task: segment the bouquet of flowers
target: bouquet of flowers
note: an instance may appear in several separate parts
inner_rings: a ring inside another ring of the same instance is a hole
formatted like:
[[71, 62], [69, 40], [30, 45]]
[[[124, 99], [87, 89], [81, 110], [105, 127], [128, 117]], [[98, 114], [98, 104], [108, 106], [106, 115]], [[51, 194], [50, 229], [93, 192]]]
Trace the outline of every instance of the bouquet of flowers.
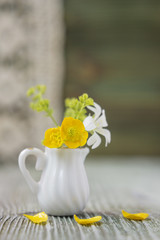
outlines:
[[66, 109], [64, 114], [64, 118], [60, 126], [53, 116], [53, 110], [50, 106], [49, 100], [43, 97], [46, 90], [46, 85], [38, 85], [31, 88], [27, 91], [27, 96], [32, 97], [32, 101], [29, 106], [34, 110], [38, 112], [45, 112], [46, 116], [50, 117], [54, 123], [55, 127], [47, 129], [45, 133], [44, 138], [41, 143], [48, 148], [60, 148], [65, 147], [72, 148], [76, 148], [84, 146], [86, 144], [93, 149], [97, 148], [101, 144], [101, 139], [100, 135], [104, 136], [105, 140], [105, 145], [106, 147], [111, 140], [111, 136], [110, 131], [106, 128], [108, 124], [106, 119], [105, 110], [100, 107], [96, 102], [85, 93], [77, 98], [67, 98], [65, 101], [65, 105]]

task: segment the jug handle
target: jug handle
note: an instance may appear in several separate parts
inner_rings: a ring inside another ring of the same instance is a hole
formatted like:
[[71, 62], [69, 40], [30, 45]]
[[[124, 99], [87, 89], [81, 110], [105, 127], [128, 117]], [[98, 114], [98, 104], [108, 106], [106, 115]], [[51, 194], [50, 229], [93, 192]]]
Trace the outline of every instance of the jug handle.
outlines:
[[30, 188], [33, 193], [37, 193], [38, 191], [39, 182], [36, 182], [31, 176], [27, 168], [26, 167], [25, 163], [27, 156], [32, 155], [36, 157], [36, 164], [35, 169], [38, 170], [43, 170], [44, 167], [46, 162], [46, 156], [44, 152], [37, 148], [26, 148], [28, 149], [24, 149], [20, 154], [18, 159], [19, 167], [24, 177]]

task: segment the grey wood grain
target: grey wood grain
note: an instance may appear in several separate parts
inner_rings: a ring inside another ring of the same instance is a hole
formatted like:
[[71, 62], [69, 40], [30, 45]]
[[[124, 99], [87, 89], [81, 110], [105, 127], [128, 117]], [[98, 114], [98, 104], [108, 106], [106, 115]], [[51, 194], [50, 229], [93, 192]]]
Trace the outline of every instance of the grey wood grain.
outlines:
[[[145, 240], [147, 239], [152, 240], [160, 239], [160, 190], [159, 186], [160, 180], [160, 163], [155, 159], [140, 159], [136, 158], [130, 159], [99, 159], [91, 160], [87, 158], [86, 169], [89, 180], [91, 192], [89, 201], [87, 206], [83, 213], [78, 216], [86, 218], [98, 215], [102, 216], [101, 222], [88, 226], [82, 226], [77, 224], [72, 217], [58, 217], [50, 216], [46, 224], [34, 224], [24, 217], [22, 213], [29, 213], [33, 214], [41, 211], [35, 198], [30, 191], [23, 178], [17, 166], [3, 166], [0, 170], [0, 239], [26, 240], [31, 239], [98, 239], [129, 240], [136, 239]], [[121, 213], [122, 209], [131, 212], [137, 212], [144, 211], [150, 214], [149, 218], [143, 221], [136, 221], [124, 219]], [[32, 168], [31, 171], [37, 177], [35, 172]]]

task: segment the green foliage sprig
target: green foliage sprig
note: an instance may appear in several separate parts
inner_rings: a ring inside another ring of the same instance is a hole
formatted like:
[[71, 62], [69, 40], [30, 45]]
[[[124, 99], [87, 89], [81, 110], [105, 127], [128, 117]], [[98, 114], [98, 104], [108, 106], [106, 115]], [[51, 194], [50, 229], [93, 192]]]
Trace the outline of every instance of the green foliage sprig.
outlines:
[[87, 106], [94, 105], [94, 103], [93, 99], [88, 97], [88, 94], [85, 93], [77, 98], [67, 98], [65, 101], [66, 110], [64, 116], [67, 117], [72, 117], [76, 119], [78, 119], [82, 121], [87, 117], [86, 112], [87, 114], [87, 110], [85, 109]]
[[43, 96], [46, 90], [46, 86], [44, 85], [38, 85], [34, 87], [32, 87], [27, 91], [27, 95], [28, 97], [32, 97], [32, 102], [30, 104], [31, 109], [38, 112], [45, 112], [47, 117], [50, 117], [56, 126], [58, 126], [57, 122], [56, 121], [53, 116], [53, 110], [49, 105], [50, 103], [48, 99], [43, 98]]

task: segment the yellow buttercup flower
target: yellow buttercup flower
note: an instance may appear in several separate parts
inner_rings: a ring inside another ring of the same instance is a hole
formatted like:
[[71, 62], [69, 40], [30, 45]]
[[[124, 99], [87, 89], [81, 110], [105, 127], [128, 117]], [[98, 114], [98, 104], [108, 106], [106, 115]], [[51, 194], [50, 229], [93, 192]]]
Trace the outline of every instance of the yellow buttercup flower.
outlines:
[[86, 143], [88, 137], [88, 133], [85, 129], [84, 125], [83, 124], [80, 120], [72, 118], [73, 117], [65, 117], [63, 121], [61, 127], [61, 136], [63, 141], [66, 145], [67, 147], [72, 148], [76, 148], [80, 146], [84, 146]]
[[142, 220], [146, 219], [149, 215], [148, 213], [137, 213], [133, 214], [126, 212], [123, 210], [122, 209], [122, 214], [125, 218], [133, 220]]
[[58, 128], [51, 128], [47, 130], [46, 129], [45, 136], [45, 137], [43, 141], [42, 140], [42, 144], [50, 148], [58, 148], [62, 146], [63, 142], [61, 136], [61, 127], [56, 127]]
[[48, 220], [48, 216], [45, 212], [41, 212], [33, 216], [25, 214], [23, 214], [23, 215], [33, 222], [35, 223], [39, 223], [46, 222]]

